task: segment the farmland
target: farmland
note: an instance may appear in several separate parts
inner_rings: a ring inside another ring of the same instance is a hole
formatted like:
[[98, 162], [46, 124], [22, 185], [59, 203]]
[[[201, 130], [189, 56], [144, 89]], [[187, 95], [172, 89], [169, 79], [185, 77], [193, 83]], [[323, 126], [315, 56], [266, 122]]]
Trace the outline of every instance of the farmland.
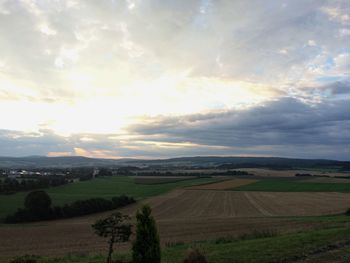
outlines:
[[257, 182], [257, 180], [247, 179], [233, 179], [229, 180], [225, 180], [221, 182], [216, 182], [209, 184], [202, 185], [198, 185], [190, 187], [190, 189], [197, 190], [222, 190], [229, 189], [241, 186], [250, 184], [256, 182]]
[[[328, 182], [319, 182], [299, 180], [290, 181], [286, 180], [276, 179], [264, 179], [266, 180], [261, 180], [251, 184], [239, 186], [240, 187], [233, 188], [233, 190], [238, 191], [254, 191], [277, 192], [350, 192], [350, 180], [346, 183], [337, 183], [333, 181], [332, 183]], [[337, 180], [336, 178], [332, 180]]]
[[306, 169], [286, 170], [277, 170], [261, 168], [239, 168], [241, 169], [236, 169], [238, 170], [247, 172], [253, 174], [257, 176], [266, 177], [294, 177], [296, 173], [303, 174], [312, 174], [326, 176], [334, 177], [335, 176], [349, 176], [350, 174], [348, 173], [344, 173], [319, 169], [320, 170], [314, 169]]
[[[192, 190], [176, 190], [167, 194], [146, 200], [153, 208], [153, 212], [156, 218], [160, 220], [175, 218], [179, 219], [200, 218], [222, 218], [276, 216], [307, 216], [335, 214], [344, 212], [349, 206], [350, 195], [345, 193], [294, 193], [290, 192], [286, 193], [278, 192], [245, 192], [223, 191], [208, 190], [204, 191]], [[122, 210], [129, 214], [134, 213], [134, 207], [131, 206]]]
[[[124, 194], [134, 197], [136, 200], [158, 195], [179, 187], [190, 186], [198, 184], [202, 184], [216, 181], [218, 179], [212, 178], [197, 178], [161, 184], [154, 184], [150, 185], [144, 184], [136, 184], [133, 177], [126, 177], [102, 177], [92, 180], [51, 188], [46, 190], [52, 199], [55, 205], [61, 205], [73, 202], [77, 200], [81, 200], [98, 197], [110, 198]], [[14, 212], [18, 208], [22, 207], [24, 199], [27, 193], [24, 192], [11, 195], [0, 195], [0, 218], [2, 218], [9, 214]]]
[[[332, 262], [336, 259], [341, 260], [335, 262], [348, 262], [349, 256], [348, 237], [350, 233], [349, 228], [341, 227], [329, 229], [319, 229], [302, 232], [281, 234], [274, 235], [272, 231], [270, 236], [268, 235], [259, 237], [259, 231], [252, 235], [242, 236], [237, 238], [213, 239], [201, 242], [180, 244], [176, 244], [164, 247], [162, 251], [162, 263], [177, 263], [181, 261], [189, 248], [198, 248], [205, 253], [207, 258], [210, 263], [253, 262], [261, 263], [276, 262], [310, 262], [325, 263]], [[39, 261], [41, 263], [100, 263], [105, 262], [105, 258], [100, 255], [88, 256], [88, 253], [82, 253], [74, 255], [74, 254], [66, 255], [51, 259], [45, 258]], [[122, 254], [118, 253], [117, 258], [130, 259], [130, 254], [124, 251]]]
[[[219, 237], [238, 237], [256, 230], [262, 231], [267, 230], [276, 231], [280, 233], [288, 233], [316, 229], [327, 226], [348, 224], [349, 220], [347, 217], [341, 218], [339, 222], [321, 220], [317, 217], [294, 217], [298, 216], [314, 216], [341, 213], [347, 209], [350, 199], [347, 193], [287, 193], [241, 192], [209, 190], [194, 190], [178, 189], [164, 194], [146, 199], [140, 202], [151, 204], [158, 225], [163, 245], [181, 242], [189, 242], [201, 240], [215, 239]], [[78, 218], [21, 225], [1, 226], [0, 239], [0, 257], [7, 258], [16, 254], [35, 254], [51, 256], [62, 256], [68, 253], [78, 254], [92, 252], [97, 253], [105, 250], [105, 244], [103, 240], [94, 235], [91, 229], [91, 223], [109, 213], [102, 213]], [[123, 213], [134, 215], [140, 203], [121, 209]], [[128, 245], [120, 247], [123, 251]], [[11, 236], [11, 242], [7, 242]]]
[[135, 183], [138, 184], [147, 184], [145, 185], [162, 184], [173, 183], [182, 181], [186, 180], [195, 179], [197, 178], [193, 176], [151, 176], [135, 176], [134, 179]]
[[[348, 262], [349, 258], [349, 248], [346, 244], [350, 233], [348, 228], [336, 228], [332, 229], [325, 229], [279, 235], [275, 236], [259, 237], [250, 236], [238, 238], [209, 240], [204, 242], [200, 242], [184, 244], [179, 244], [164, 248], [162, 252], [162, 263], [179, 263], [190, 248], [197, 248], [205, 253], [207, 258], [210, 263], [254, 262], [258, 263], [281, 262], [310, 262], [314, 263], [343, 262]], [[88, 256], [81, 254], [76, 256], [72, 255], [51, 259], [44, 258], [38, 262], [42, 263], [101, 263], [106, 261], [102, 255]], [[127, 260], [130, 259], [130, 253], [117, 254], [115, 258]], [[339, 246], [333, 246], [334, 242]], [[322, 247], [322, 252], [319, 251]]]
[[[210, 243], [206, 241], [223, 238], [236, 240], [243, 236], [249, 236], [256, 231], [278, 233], [277, 237], [264, 240], [268, 242], [282, 242], [284, 247], [277, 246], [274, 257], [292, 254], [286, 250], [289, 237], [296, 239], [289, 245], [296, 246], [292, 253], [297, 253], [302, 247], [297, 245], [296, 240], [312, 240], [318, 244], [319, 240], [313, 239], [322, 234], [316, 234], [311, 237], [300, 232], [313, 231], [336, 227], [333, 231], [321, 233], [328, 237], [340, 227], [350, 226], [350, 218], [346, 216], [327, 216], [344, 213], [349, 207], [350, 194], [335, 190], [342, 190], [347, 179], [339, 179], [343, 183], [338, 183], [336, 177], [329, 181], [311, 181], [318, 178], [262, 178], [218, 177], [214, 178], [142, 177], [105, 177], [55, 188], [48, 189], [48, 193], [53, 197], [55, 204], [93, 197], [110, 197], [122, 194], [133, 196], [138, 199], [138, 203], [119, 209], [124, 213], [133, 216], [142, 203], [150, 204], [157, 222], [164, 251], [164, 262], [170, 263], [182, 257], [190, 242], [204, 241], [203, 246], [208, 252], [209, 262], [231, 262], [226, 250], [237, 253], [239, 259], [247, 259], [247, 255], [236, 250], [236, 244], [243, 252], [248, 249], [247, 245], [256, 246], [257, 250], [252, 252], [250, 260], [256, 257], [262, 257], [268, 262], [272, 254], [260, 252], [265, 245], [258, 240], [235, 241], [235, 245]], [[105, 251], [105, 241], [93, 234], [90, 224], [110, 213], [109, 212], [76, 218], [19, 225], [0, 225], [0, 261], [19, 254], [36, 254], [45, 256], [86, 255], [91, 253], [95, 255]], [[130, 243], [118, 247], [126, 253], [130, 247]], [[315, 185], [323, 185], [322, 191], [315, 191]], [[11, 196], [2, 196], [1, 198], [21, 197], [21, 193]], [[297, 190], [295, 185], [305, 188]], [[176, 243], [186, 244], [172, 247]], [[329, 240], [323, 239], [325, 245]], [[253, 190], [242, 190], [249, 187]], [[223, 261], [215, 261], [219, 257]]]

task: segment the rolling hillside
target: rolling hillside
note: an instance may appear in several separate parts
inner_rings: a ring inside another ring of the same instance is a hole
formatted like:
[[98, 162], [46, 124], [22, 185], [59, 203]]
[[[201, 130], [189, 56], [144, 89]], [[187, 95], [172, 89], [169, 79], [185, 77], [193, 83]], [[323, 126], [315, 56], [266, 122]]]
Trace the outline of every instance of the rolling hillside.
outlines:
[[231, 168], [271, 168], [282, 169], [305, 168], [310, 168], [346, 170], [350, 171], [350, 162], [332, 160], [310, 159], [296, 159], [272, 157], [228, 157], [210, 156], [186, 157], [166, 159], [149, 160], [131, 159], [107, 159], [91, 158], [79, 156], [56, 157], [34, 156], [30, 156], [28, 157], [0, 157], [0, 168], [43, 168], [54, 167], [58, 168], [75, 167], [116, 166], [128, 166], [126, 165], [137, 166], [186, 167], [217, 167], [226, 169]]

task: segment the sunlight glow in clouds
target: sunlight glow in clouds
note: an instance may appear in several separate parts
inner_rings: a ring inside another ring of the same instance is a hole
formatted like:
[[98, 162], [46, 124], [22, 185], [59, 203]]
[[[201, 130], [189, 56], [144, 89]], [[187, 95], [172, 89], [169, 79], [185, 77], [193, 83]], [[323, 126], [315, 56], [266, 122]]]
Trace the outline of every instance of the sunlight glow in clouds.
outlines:
[[[3, 128], [15, 130], [34, 131], [42, 128], [51, 129], [61, 135], [67, 136], [76, 133], [110, 133], [121, 132], [122, 128], [126, 128], [132, 118], [143, 116], [172, 115], [181, 115], [218, 110], [247, 107], [274, 96], [276, 92], [262, 85], [231, 81], [217, 78], [188, 78], [189, 70], [181, 73], [167, 73], [154, 80], [133, 81], [114, 94], [113, 90], [105, 90], [105, 93], [101, 92], [91, 84], [92, 78], [96, 78], [96, 76], [70, 72], [69, 76], [73, 90], [77, 97], [70, 102], [51, 102], [25, 100], [27, 101], [9, 100], [0, 105], [1, 111], [11, 111], [12, 115], [3, 115], [2, 122]], [[21, 94], [32, 98], [37, 95], [34, 93]], [[11, 86], [11, 90], [21, 92], [21, 88]]]
[[[306, 112], [298, 117], [307, 119], [317, 109], [328, 106], [335, 115], [326, 120], [344, 128], [349, 120], [342, 116], [344, 109], [334, 109], [349, 99], [350, 90], [350, 3], [345, 0], [300, 0], [266, 1], [262, 4], [260, 0], [238, 1], [182, 0], [176, 1], [146, 0], [114, 0], [92, 1], [66, 0], [49, 1], [27, 0], [2, 0], [0, 6], [0, 143], [6, 145], [0, 155], [46, 154], [51, 155], [81, 155], [101, 157], [141, 156], [150, 157], [186, 155], [234, 154], [257, 155], [289, 154], [281, 151], [287, 142], [281, 125], [276, 131], [270, 124], [264, 131], [274, 140], [265, 145], [251, 144], [235, 146], [219, 138], [226, 136], [231, 140], [255, 141], [257, 128], [254, 123], [247, 125], [247, 132], [242, 132], [232, 122], [245, 122], [238, 117], [256, 113], [256, 109], [267, 111], [276, 104], [280, 114], [296, 113], [299, 109], [289, 109], [290, 105], [297, 105]], [[331, 156], [336, 148], [336, 144], [307, 143], [300, 138], [300, 144], [320, 149], [318, 156]], [[323, 136], [331, 136], [335, 142], [348, 141], [347, 133], [335, 132], [339, 127], [325, 130]], [[299, 125], [296, 133], [300, 133], [311, 125], [309, 121]], [[271, 114], [265, 123], [273, 123], [279, 117]], [[232, 124], [232, 129], [221, 127], [223, 123]], [[224, 130], [214, 132], [210, 125]], [[17, 142], [8, 141], [13, 134]], [[202, 141], [193, 134], [207, 138]], [[173, 126], [174, 134], [168, 131]], [[32, 142], [33, 137], [41, 139]], [[292, 156], [299, 154], [296, 149]]]

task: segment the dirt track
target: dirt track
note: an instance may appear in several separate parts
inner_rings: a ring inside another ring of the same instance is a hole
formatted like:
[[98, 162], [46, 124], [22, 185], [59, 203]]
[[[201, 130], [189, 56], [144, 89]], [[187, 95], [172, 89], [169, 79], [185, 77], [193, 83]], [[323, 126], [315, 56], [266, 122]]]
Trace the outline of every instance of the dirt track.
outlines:
[[[336, 213], [342, 212], [348, 208], [350, 201], [350, 194], [334, 193], [275, 193], [219, 191], [185, 190], [176, 190], [165, 195], [153, 198], [145, 201], [153, 206], [153, 211], [158, 223], [163, 244], [177, 242], [210, 239], [226, 236], [236, 236], [244, 233], [248, 233], [255, 229], [276, 229], [281, 232], [309, 228], [320, 223], [309, 223], [291, 219], [287, 217], [273, 217], [277, 216], [300, 215], [314, 215]], [[68, 253], [79, 254], [97, 253], [105, 249], [106, 245], [104, 240], [95, 236], [90, 225], [98, 218], [104, 217], [107, 213], [72, 219], [23, 225], [0, 225], [0, 261], [15, 255], [34, 254], [55, 256], [64, 255]], [[134, 214], [140, 203], [121, 210], [125, 213]]]

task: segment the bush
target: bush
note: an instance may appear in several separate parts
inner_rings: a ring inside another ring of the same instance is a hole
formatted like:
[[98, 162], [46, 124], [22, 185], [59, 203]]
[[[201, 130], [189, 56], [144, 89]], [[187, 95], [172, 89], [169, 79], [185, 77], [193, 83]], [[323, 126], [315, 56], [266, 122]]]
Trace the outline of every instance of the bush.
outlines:
[[37, 217], [40, 219], [45, 218], [48, 216], [51, 204], [51, 199], [49, 195], [44, 191], [31, 191], [26, 197], [24, 203], [25, 208], [35, 217]]
[[350, 216], [350, 208], [346, 210], [348, 211], [345, 212], [345, 215]]
[[26, 255], [24, 256], [16, 257], [10, 260], [9, 263], [37, 263], [40, 258], [40, 257], [33, 255]]
[[[110, 200], [101, 198], [93, 198], [85, 200], [80, 200], [63, 206], [47, 207], [47, 202], [43, 202], [45, 205], [45, 209], [31, 208], [33, 207], [26, 204], [26, 209], [18, 209], [14, 214], [6, 216], [5, 221], [6, 223], [10, 223], [31, 222], [36, 221], [53, 219], [68, 218], [106, 211], [116, 209], [127, 205], [136, 202], [134, 198], [123, 195], [118, 197], [114, 197]], [[41, 203], [39, 207], [43, 207]], [[31, 200], [29, 203], [33, 202]], [[27, 203], [27, 197], [26, 200]]]
[[183, 263], [207, 263], [207, 261], [204, 255], [197, 249], [192, 249], [188, 254], [186, 258], [184, 259]]

